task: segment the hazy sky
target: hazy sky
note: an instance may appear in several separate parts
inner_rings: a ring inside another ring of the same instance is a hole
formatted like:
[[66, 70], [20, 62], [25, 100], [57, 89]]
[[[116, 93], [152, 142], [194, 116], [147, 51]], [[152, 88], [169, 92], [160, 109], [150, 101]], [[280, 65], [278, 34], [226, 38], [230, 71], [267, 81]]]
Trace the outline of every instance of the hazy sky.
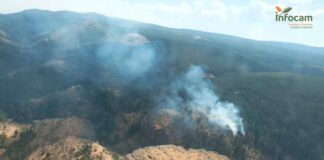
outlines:
[[[112, 17], [118, 17], [156, 24], [176, 28], [185, 28], [232, 35], [253, 39], [292, 42], [324, 47], [324, 0], [279, 0], [277, 1], [263, 0], [178, 0], [89, 0], [0, 0], [0, 13], [10, 13], [33, 8], [52, 10], [66, 10], [82, 12], [95, 12]], [[290, 13], [295, 15], [304, 14], [311, 15], [315, 18], [313, 19], [314, 29], [292, 29], [288, 27], [287, 23], [279, 22], [275, 22], [275, 8], [276, 3], [282, 6], [294, 7]]]

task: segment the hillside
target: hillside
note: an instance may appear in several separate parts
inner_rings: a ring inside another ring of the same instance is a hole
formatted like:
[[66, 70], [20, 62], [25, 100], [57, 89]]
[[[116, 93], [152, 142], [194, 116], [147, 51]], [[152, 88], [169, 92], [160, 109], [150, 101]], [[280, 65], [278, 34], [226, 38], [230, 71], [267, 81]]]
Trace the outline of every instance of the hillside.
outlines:
[[[324, 158], [324, 128], [322, 124], [324, 118], [324, 48], [313, 47], [297, 44], [257, 41], [219, 34], [182, 29], [175, 29], [137, 22], [107, 17], [93, 13], [77, 13], [65, 11], [54, 12], [39, 10], [27, 10], [22, 12], [9, 14], [0, 14], [0, 119], [5, 122], [11, 118], [11, 123], [24, 126], [30, 130], [18, 135], [19, 141], [7, 141], [1, 146], [8, 159], [36, 159], [33, 157], [60, 155], [65, 148], [74, 148], [75, 152], [65, 156], [80, 158], [77, 150], [84, 144], [92, 145], [97, 141], [103, 153], [113, 153], [124, 158], [133, 151], [135, 157], [145, 151], [149, 155], [164, 149], [164, 146], [183, 157], [192, 155], [213, 156], [217, 152], [230, 158], [240, 160], [269, 159], [306, 159], [319, 160]], [[212, 152], [191, 150], [187, 148], [210, 150]], [[151, 150], [148, 146], [160, 146]], [[47, 138], [48, 133], [54, 134]]]
[[[215, 160], [228, 160], [227, 157], [220, 155], [215, 152], [202, 150], [190, 149], [187, 150], [181, 147], [172, 145], [155, 146], [151, 146], [140, 149], [126, 155], [121, 155], [108, 150], [98, 143], [93, 141], [93, 131], [91, 126], [88, 121], [72, 117], [74, 118], [60, 119], [48, 119], [40, 121], [36, 121], [22, 130], [21, 135], [17, 136], [17, 139], [7, 144], [8, 145], [0, 155], [0, 158], [5, 160], [10, 159], [44, 160], [58, 159], [63, 160], [112, 160], [116, 159], [121, 160], [145, 160], [154, 159], [158, 160], [161, 159], [165, 160], [170, 159], [181, 159], [202, 160], [206, 159]], [[6, 140], [10, 140], [11, 137], [7, 137]]]

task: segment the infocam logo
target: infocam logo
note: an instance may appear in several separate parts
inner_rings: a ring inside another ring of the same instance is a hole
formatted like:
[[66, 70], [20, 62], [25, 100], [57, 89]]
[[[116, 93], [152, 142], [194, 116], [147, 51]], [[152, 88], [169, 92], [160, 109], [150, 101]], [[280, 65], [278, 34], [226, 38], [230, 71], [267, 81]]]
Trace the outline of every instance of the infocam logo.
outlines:
[[283, 8], [279, 6], [275, 6], [275, 11], [276, 15], [275, 20], [278, 22], [288, 22], [288, 24], [290, 27], [291, 28], [313, 28], [313, 16], [309, 15], [292, 15], [288, 13], [294, 8], [290, 7]]

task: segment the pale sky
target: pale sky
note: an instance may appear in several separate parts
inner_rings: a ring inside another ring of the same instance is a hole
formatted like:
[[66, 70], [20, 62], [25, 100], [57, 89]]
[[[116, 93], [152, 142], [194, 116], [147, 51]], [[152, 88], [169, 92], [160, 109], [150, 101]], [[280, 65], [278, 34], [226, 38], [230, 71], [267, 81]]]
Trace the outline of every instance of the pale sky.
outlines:
[[[290, 42], [298, 43], [316, 46], [324, 47], [324, 0], [254, 0], [162, 0], [0, 0], [0, 13], [11, 13], [21, 11], [27, 9], [43, 9], [55, 11], [62, 10], [66, 10], [80, 12], [94, 12], [111, 17], [118, 17], [175, 28], [185, 28], [237, 36], [251, 39], [262, 40]], [[290, 29], [287, 23], [275, 21], [275, 5], [279, 4], [284, 7], [291, 7], [294, 9], [289, 14], [296, 15], [313, 15], [313, 29]]]

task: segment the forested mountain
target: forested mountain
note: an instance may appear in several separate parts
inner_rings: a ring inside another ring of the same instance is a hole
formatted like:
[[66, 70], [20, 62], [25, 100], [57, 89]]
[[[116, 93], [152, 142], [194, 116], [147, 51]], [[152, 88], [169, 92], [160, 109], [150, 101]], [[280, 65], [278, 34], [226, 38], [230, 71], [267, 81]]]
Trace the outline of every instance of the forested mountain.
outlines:
[[[1, 136], [1, 155], [3, 159], [25, 159], [45, 153], [42, 147], [55, 148], [61, 143], [63, 147], [75, 140], [75, 144], [91, 144], [87, 141], [95, 141], [116, 155], [124, 155], [142, 147], [169, 144], [173, 144], [187, 148], [204, 149], [217, 152], [233, 159], [251, 160], [256, 159], [282, 159], [319, 160], [324, 158], [324, 48], [295, 44], [275, 42], [258, 41], [225, 35], [184, 29], [175, 29], [137, 22], [107, 17], [93, 13], [77, 13], [65, 11], [54, 12], [39, 10], [28, 10], [17, 13], [9, 14], [0, 14], [0, 106], [2, 123], [13, 123], [23, 125], [17, 131], [16, 138]], [[61, 136], [44, 138], [46, 132], [55, 130], [63, 125]], [[89, 136], [69, 130], [69, 125], [81, 127], [75, 130]], [[83, 123], [70, 123], [71, 116]], [[67, 141], [63, 139], [72, 133], [78, 140], [70, 137]], [[57, 152], [49, 149], [49, 157]], [[56, 139], [45, 143], [42, 139]], [[44, 124], [44, 129], [36, 128]]]

